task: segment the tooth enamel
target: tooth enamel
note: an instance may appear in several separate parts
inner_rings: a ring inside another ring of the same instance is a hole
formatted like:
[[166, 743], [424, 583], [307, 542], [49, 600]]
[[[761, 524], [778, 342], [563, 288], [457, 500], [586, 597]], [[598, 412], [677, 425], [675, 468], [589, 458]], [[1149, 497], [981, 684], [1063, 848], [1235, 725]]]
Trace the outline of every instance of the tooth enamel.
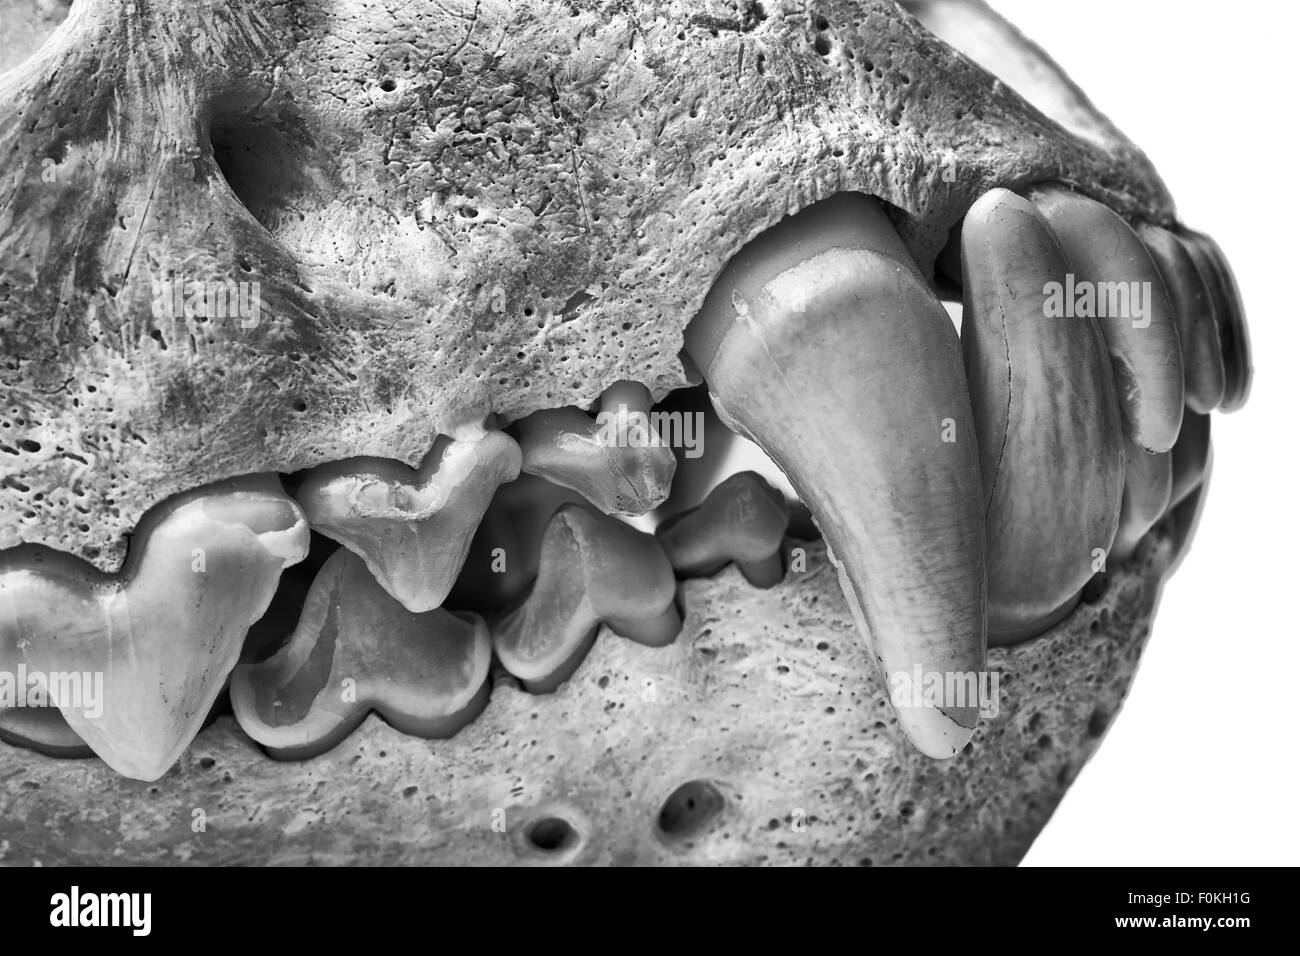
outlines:
[[[898, 673], [974, 673], [983, 670], [985, 645], [982, 498], [975, 434], [956, 332], [879, 205], [858, 194], [842, 194], [786, 220], [752, 242], [724, 268], [686, 334], [686, 346], [702, 370], [722, 421], [753, 440], [779, 464], [815, 517], [835, 556], [848, 603], [889, 681]], [[966, 745], [978, 721], [979, 707], [901, 707], [897, 715], [906, 734], [926, 755], [950, 758]]]
[[1171, 507], [1177, 507], [1203, 484], [1211, 468], [1213, 454], [1211, 436], [1211, 421], [1209, 415], [1190, 413], [1184, 417], [1184, 423], [1177, 442], [1172, 451], [1172, 478]]
[[782, 494], [754, 472], [742, 472], [728, 478], [713, 489], [698, 508], [669, 519], [656, 530], [655, 536], [676, 571], [687, 577], [710, 576], [729, 563], [735, 562], [743, 575], [754, 587], [767, 588], [781, 581], [784, 575], [780, 550], [789, 519], [789, 509]]
[[1130, 314], [1097, 318], [1109, 351], [1129, 435], [1148, 452], [1168, 452], [1177, 436], [1184, 405], [1184, 380], [1181, 350], [1173, 308], [1158, 268], [1138, 236], [1121, 217], [1102, 204], [1060, 187], [1036, 188], [1030, 196], [1054, 231], [1079, 289], [1093, 292], [1096, 307], [1109, 298], [1109, 290], [1136, 290], [1146, 304], [1145, 314], [1140, 316], [1130, 303]]
[[306, 556], [309, 532], [302, 512], [271, 477], [252, 477], [221, 483], [172, 500], [147, 513], [136, 533], [121, 576], [107, 576], [74, 559], [39, 548], [22, 547], [0, 555], [0, 656], [19, 656], [28, 668], [45, 673], [103, 674], [101, 714], [88, 714], [72, 700], [55, 700], [72, 730], [120, 775], [152, 781], [166, 773], [198, 731], [236, 660], [249, 625], [266, 611], [284, 565]]
[[1224, 398], [1225, 372], [1211, 295], [1192, 256], [1179, 238], [1164, 228], [1148, 225], [1139, 229], [1139, 234], [1159, 269], [1170, 297], [1179, 331], [1186, 382], [1186, 404], [1194, 412], [1207, 413], [1218, 407]]
[[671, 565], [653, 537], [584, 506], [565, 505], [554, 513], [543, 536], [537, 578], [527, 598], [492, 627], [494, 648], [503, 665], [535, 693], [549, 693], [569, 678], [585, 656], [603, 622], [617, 635], [654, 647], [673, 642], [682, 625], [674, 602], [676, 585]]
[[516, 443], [502, 432], [489, 430], [476, 439], [439, 438], [417, 472], [397, 461], [381, 459], [357, 459], [319, 467], [306, 476], [296, 495], [314, 530], [336, 540], [361, 557], [378, 582], [410, 611], [423, 612], [442, 605], [465, 561], [474, 533], [497, 488], [520, 474], [521, 454]]
[[1234, 276], [1221, 249], [1209, 236], [1185, 229], [1180, 237], [1193, 260], [1209, 294], [1219, 340], [1225, 375], [1225, 386], [1221, 409], [1232, 412], [1243, 406], [1249, 395], [1253, 374], [1249, 336], [1245, 323], [1244, 310]]
[[399, 604], [375, 581], [360, 558], [341, 548], [324, 564], [308, 596], [299, 625], [285, 646], [261, 664], [242, 664], [231, 674], [231, 702], [240, 727], [278, 758], [303, 760], [337, 746], [373, 709], [400, 732], [424, 738], [450, 737], [480, 712], [486, 701], [491, 649], [486, 625], [477, 615], [460, 615], [441, 608], [417, 614]]
[[0, 741], [60, 759], [91, 757], [94, 753], [69, 726], [56, 707], [24, 707], [11, 709], [0, 712]]
[[1126, 465], [1123, 503], [1119, 525], [1108, 560], [1125, 561], [1131, 556], [1140, 540], [1154, 527], [1170, 508], [1172, 488], [1173, 452], [1155, 454], [1147, 452], [1131, 440], [1126, 443]]
[[1003, 189], [994, 189], [978, 199], [965, 218], [962, 233], [964, 307], [962, 334], [967, 376], [980, 453], [986, 512], [988, 642], [992, 645], [1020, 641], [1050, 628], [1071, 610], [1094, 571], [1095, 549], [1109, 549], [1119, 519], [1124, 469], [1120, 417], [1105, 345], [1091, 318], [1048, 318], [1045, 309], [1048, 283], [1063, 282], [1069, 266], [1048, 225], [1033, 204]]
[[[603, 396], [599, 421], [575, 407], [540, 411], [518, 422], [523, 460], [522, 470], [579, 493], [606, 514], [643, 515], [664, 502], [669, 495], [677, 459], [654, 429], [646, 427], [652, 400], [648, 391], [638, 383], [624, 382], [609, 388]], [[626, 410], [626, 419], [620, 419], [620, 409]]]

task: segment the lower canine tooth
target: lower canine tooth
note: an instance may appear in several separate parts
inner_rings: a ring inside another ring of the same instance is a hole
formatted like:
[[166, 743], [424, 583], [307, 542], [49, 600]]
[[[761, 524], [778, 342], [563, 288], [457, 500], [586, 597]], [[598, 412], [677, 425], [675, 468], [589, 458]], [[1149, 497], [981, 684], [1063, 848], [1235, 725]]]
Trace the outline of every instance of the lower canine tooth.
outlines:
[[1172, 489], [1173, 453], [1149, 453], [1130, 440], [1127, 444], [1124, 496], [1120, 522], [1110, 554], [1110, 560], [1125, 561], [1132, 555], [1142, 537], [1162, 518], [1170, 506]]
[[1219, 336], [1225, 375], [1224, 397], [1221, 407], [1225, 411], [1234, 411], [1243, 406], [1249, 395], [1253, 374], [1249, 336], [1245, 322], [1244, 309], [1233, 274], [1221, 249], [1209, 236], [1185, 229], [1180, 236], [1192, 257], [1209, 292]]
[[1203, 483], [1211, 467], [1212, 458], [1211, 421], [1209, 415], [1190, 413], [1185, 417], [1182, 430], [1172, 452], [1172, 478], [1171, 507], [1177, 507]]
[[242, 478], [193, 492], [150, 510], [134, 537], [127, 562], [120, 577], [104, 576], [81, 562], [37, 547], [24, 547], [0, 556], [0, 657], [16, 653], [28, 669], [50, 674], [103, 675], [98, 715], [73, 700], [54, 699], [72, 729], [118, 774], [153, 781], [165, 773], [197, 733], [236, 661], [248, 626], [266, 611], [283, 567], [301, 560], [307, 554], [309, 531], [301, 511], [273, 478]]
[[410, 612], [382, 589], [359, 558], [342, 548], [324, 564], [308, 596], [298, 628], [285, 646], [263, 663], [237, 666], [231, 678], [231, 702], [241, 728], [278, 758], [303, 759], [331, 749], [353, 730], [373, 708], [402, 733], [427, 738], [449, 736], [477, 715], [486, 701], [491, 648], [486, 625], [475, 615], [460, 615], [441, 609], [420, 613]]
[[375, 458], [355, 459], [312, 469], [296, 493], [313, 529], [337, 541], [361, 557], [379, 583], [409, 610], [422, 613], [442, 605], [465, 561], [474, 533], [497, 488], [520, 474], [521, 454], [516, 443], [502, 432], [490, 431], [472, 441], [440, 437], [417, 472], [399, 462]]
[[1069, 613], [1094, 571], [1095, 549], [1109, 549], [1119, 517], [1124, 469], [1120, 418], [1105, 344], [1090, 318], [1048, 318], [1045, 309], [1048, 284], [1063, 282], [1069, 266], [1048, 225], [1032, 203], [1004, 189], [993, 189], [978, 200], [965, 218], [962, 233], [964, 307], [962, 334], [968, 380], [980, 450], [986, 513], [989, 644], [1011, 643], [1043, 632]]
[[533, 692], [551, 692], [568, 679], [581, 662], [603, 622], [616, 634], [653, 647], [671, 643], [682, 623], [674, 602], [676, 585], [671, 565], [653, 537], [583, 506], [565, 505], [554, 513], [543, 536], [538, 574], [528, 598], [493, 626], [493, 644], [501, 663]]
[[[703, 371], [715, 406], [725, 422], [757, 443], [780, 466], [813, 513], [833, 552], [847, 599], [890, 684], [898, 673], [971, 674], [983, 670], [985, 647], [982, 497], [975, 437], [957, 333], [880, 206], [865, 196], [844, 193], [787, 219], [749, 244], [725, 267], [686, 333], [686, 347]], [[951, 757], [966, 745], [979, 719], [978, 703], [945, 701], [944, 706], [898, 707], [900, 726], [917, 747], [933, 757]]]

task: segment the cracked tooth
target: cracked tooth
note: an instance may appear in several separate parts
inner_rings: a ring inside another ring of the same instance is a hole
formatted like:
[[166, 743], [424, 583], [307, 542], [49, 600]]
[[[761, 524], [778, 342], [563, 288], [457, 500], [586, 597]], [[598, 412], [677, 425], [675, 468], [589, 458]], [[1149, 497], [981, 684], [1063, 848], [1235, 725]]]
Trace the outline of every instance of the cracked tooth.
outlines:
[[1096, 304], [1110, 299], [1109, 290], [1138, 288], [1147, 303], [1145, 316], [1122, 317], [1103, 317], [1096, 320], [1108, 347], [1129, 435], [1147, 451], [1168, 452], [1177, 436], [1184, 408], [1184, 378], [1181, 348], [1172, 306], [1160, 272], [1140, 238], [1120, 216], [1102, 204], [1061, 187], [1035, 188], [1030, 197], [1047, 219], [1074, 274], [1077, 288], [1092, 290]]
[[1045, 219], [1030, 202], [1004, 189], [993, 189], [978, 200], [965, 217], [962, 232], [964, 306], [962, 336], [986, 502], [987, 617], [989, 645], [1012, 643], [1042, 633], [1069, 613], [1093, 573], [1095, 549], [1109, 549], [1119, 517], [1124, 467], [1119, 414], [1106, 347], [1092, 320], [1048, 318], [1045, 309], [1047, 284], [1064, 281], [1069, 265]]
[[415, 614], [396, 601], [376, 582], [360, 558], [341, 548], [325, 563], [312, 586], [299, 624], [287, 644], [263, 663], [238, 665], [231, 677], [231, 702], [240, 727], [279, 759], [305, 759], [336, 747], [373, 709], [400, 732], [424, 738], [449, 737], [480, 713], [487, 700], [491, 647], [486, 625], [477, 615], [461, 615], [442, 609]]
[[542, 539], [538, 575], [530, 593], [519, 606], [502, 617], [492, 628], [494, 648], [504, 667], [534, 693], [550, 693], [568, 679], [581, 663], [603, 622], [617, 635], [654, 647], [671, 643], [681, 629], [681, 620], [674, 602], [676, 585], [672, 567], [654, 537], [581, 505], [564, 505], [552, 515]]
[[784, 573], [780, 551], [789, 520], [789, 510], [783, 495], [755, 472], [741, 472], [726, 479], [712, 490], [699, 507], [666, 520], [654, 533], [676, 572], [688, 577], [710, 576], [734, 561], [743, 575], [754, 587], [767, 588], [781, 582]]
[[1224, 397], [1220, 407], [1227, 413], [1242, 408], [1248, 397], [1253, 377], [1250, 343], [1243, 306], [1233, 273], [1221, 249], [1209, 236], [1190, 230], [1183, 230], [1180, 236], [1193, 259], [1209, 293], [1218, 334], [1225, 375]]
[[[971, 673], [983, 670], [985, 645], [982, 497], [976, 442], [959, 343], [951, 322], [877, 202], [859, 194], [842, 194], [786, 219], [746, 246], [723, 270], [686, 333], [687, 349], [704, 372], [713, 402], [724, 422], [758, 444], [782, 469], [811, 511], [830, 546], [850, 608], [889, 682], [898, 673]], [[901, 707], [897, 713], [904, 732], [922, 752], [949, 758], [965, 747], [978, 721], [979, 706], [972, 701], [968, 707]]]
[[515, 441], [499, 431], [489, 431], [465, 440], [440, 436], [418, 470], [388, 459], [362, 458], [320, 466], [306, 474], [296, 494], [314, 530], [332, 538], [362, 558], [372, 574], [385, 590], [412, 612], [428, 611], [441, 605], [460, 573], [477, 527], [497, 488], [519, 476], [522, 455]]
[[1173, 452], [1149, 453], [1130, 440], [1126, 444], [1126, 465], [1123, 503], [1119, 526], [1110, 553], [1110, 559], [1124, 561], [1131, 557], [1140, 541], [1163, 517], [1171, 505], [1173, 465]]
[[142, 780], [158, 780], [178, 758], [200, 728], [235, 663], [248, 627], [267, 610], [282, 568], [305, 558], [310, 534], [304, 516], [272, 476], [258, 476], [221, 483], [172, 499], [147, 513], [133, 539], [126, 564], [118, 576], [103, 575], [84, 563], [40, 547], [21, 547], [0, 556], [0, 655], [44, 673], [103, 674], [102, 713], [93, 716], [68, 701], [56, 700], [71, 729], [118, 774]]
[[[601, 401], [600, 417], [596, 419], [575, 407], [539, 411], [517, 422], [523, 458], [522, 470], [579, 493], [606, 514], [641, 516], [661, 504], [669, 496], [677, 459], [652, 428], [642, 427], [652, 406], [649, 390], [637, 383], [623, 381], [606, 390]], [[620, 419], [620, 408], [626, 409], [626, 416]]]
[[1191, 413], [1185, 417], [1182, 430], [1172, 452], [1172, 476], [1171, 507], [1178, 507], [1203, 483], [1211, 468], [1212, 462], [1211, 419], [1209, 415]]
[[56, 707], [23, 707], [0, 711], [0, 741], [60, 759], [92, 757], [94, 753], [72, 729]]

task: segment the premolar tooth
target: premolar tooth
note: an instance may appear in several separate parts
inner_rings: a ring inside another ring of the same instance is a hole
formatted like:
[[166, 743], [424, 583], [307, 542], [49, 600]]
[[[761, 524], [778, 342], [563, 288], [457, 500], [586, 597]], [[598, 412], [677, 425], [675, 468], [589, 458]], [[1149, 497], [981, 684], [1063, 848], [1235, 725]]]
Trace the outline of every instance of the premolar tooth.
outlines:
[[1219, 337], [1225, 374], [1225, 389], [1221, 407], [1225, 411], [1234, 411], [1243, 406], [1249, 395], [1253, 374], [1249, 336], [1245, 321], [1244, 309], [1233, 273], [1221, 249], [1209, 236], [1189, 230], [1183, 230], [1180, 236], [1193, 259], [1209, 293]]
[[56, 758], [81, 758], [93, 756], [93, 752], [71, 728], [57, 708], [51, 706], [14, 708], [0, 712], [0, 741], [31, 750]]
[[602, 621], [617, 635], [654, 647], [671, 643], [682, 625], [675, 603], [675, 581], [671, 564], [653, 537], [584, 506], [564, 505], [554, 513], [543, 536], [537, 578], [527, 598], [492, 627], [494, 648], [503, 665], [535, 693], [551, 692], [571, 676], [594, 640]]
[[677, 460], [655, 430], [648, 427], [651, 398], [647, 389], [638, 383], [622, 382], [608, 389], [602, 397], [600, 419], [594, 419], [575, 406], [537, 412], [518, 422], [523, 459], [523, 471], [576, 491], [606, 514], [643, 515], [663, 502], [669, 495]]
[[421, 612], [441, 606], [460, 572], [476, 529], [497, 488], [519, 476], [521, 454], [517, 443], [500, 431], [488, 431], [477, 439], [463, 440], [440, 437], [417, 471], [391, 459], [361, 458], [318, 467], [307, 474], [296, 494], [314, 530], [336, 540], [361, 557], [378, 582], [410, 611]]
[[746, 579], [755, 587], [768, 588], [781, 581], [784, 574], [780, 550], [789, 521], [789, 510], [783, 495], [755, 472], [742, 472], [728, 478], [714, 488], [699, 507], [669, 519], [656, 530], [655, 535], [676, 571], [686, 576], [709, 576], [734, 561]]
[[460, 615], [441, 609], [415, 614], [401, 605], [376, 582], [360, 558], [341, 548], [324, 564], [308, 596], [299, 625], [287, 644], [263, 663], [239, 665], [231, 676], [231, 701], [240, 727], [277, 757], [300, 760], [330, 750], [353, 730], [373, 708], [402, 733], [427, 738], [449, 736], [479, 713], [486, 701], [491, 648], [486, 625], [476, 615]]
[[[1147, 451], [1167, 452], [1176, 440], [1184, 406], [1184, 372], [1177, 325], [1162, 276], [1140, 238], [1119, 215], [1100, 203], [1060, 187], [1042, 187], [1030, 194], [1054, 231], [1080, 290], [1092, 292], [1095, 306], [1112, 301], [1111, 290], [1117, 293], [1113, 300], [1122, 305], [1120, 291], [1128, 293], [1129, 315], [1097, 318], [1113, 362], [1116, 383], [1130, 436]], [[1132, 303], [1134, 291], [1146, 302], [1145, 314], [1139, 316]]]
[[1139, 542], [1164, 515], [1171, 505], [1173, 452], [1149, 453], [1130, 440], [1126, 444], [1126, 465], [1123, 503], [1119, 525], [1109, 559], [1124, 561], [1132, 555]]
[[[880, 206], [860, 194], [843, 194], [790, 217], [749, 244], [724, 268], [686, 334], [686, 346], [703, 372], [722, 420], [754, 441], [779, 464], [815, 517], [834, 554], [848, 603], [890, 683], [897, 674], [974, 674], [985, 666], [983, 501], [975, 436], [957, 335]], [[899, 707], [899, 722], [916, 747], [933, 757], [952, 757], [966, 745], [979, 719], [978, 702], [947, 706]]]
[[1069, 613], [1094, 571], [1095, 551], [1109, 549], [1119, 519], [1124, 471], [1120, 418], [1105, 344], [1090, 318], [1049, 318], [1046, 309], [1048, 284], [1064, 282], [1069, 265], [1046, 221], [1031, 202], [997, 188], [978, 199], [965, 218], [962, 234], [964, 304], [962, 334], [968, 381], [980, 451], [986, 514], [989, 644], [1011, 643], [1043, 632]]
[[307, 554], [309, 531], [301, 511], [272, 477], [252, 477], [227, 482], [184, 495], [149, 511], [136, 532], [124, 569], [119, 576], [102, 575], [84, 563], [37, 547], [22, 547], [0, 556], [0, 653], [45, 674], [102, 674], [102, 695], [97, 716], [70, 700], [55, 700], [71, 728], [118, 774], [153, 781], [165, 773], [197, 733], [236, 661], [248, 626], [266, 611], [283, 567], [301, 560]]
[[1211, 422], [1209, 415], [1190, 413], [1185, 417], [1182, 430], [1172, 452], [1172, 478], [1171, 507], [1177, 507], [1202, 485], [1211, 467], [1212, 459]]

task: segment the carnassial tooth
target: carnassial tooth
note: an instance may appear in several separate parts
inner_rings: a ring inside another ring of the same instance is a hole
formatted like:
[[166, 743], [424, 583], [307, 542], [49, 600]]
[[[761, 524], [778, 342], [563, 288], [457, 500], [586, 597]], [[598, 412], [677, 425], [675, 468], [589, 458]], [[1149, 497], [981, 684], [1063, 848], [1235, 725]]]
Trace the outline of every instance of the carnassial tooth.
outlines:
[[1172, 476], [1171, 507], [1177, 507], [1193, 493], [1205, 480], [1211, 468], [1213, 453], [1211, 437], [1211, 420], [1209, 415], [1190, 413], [1185, 417], [1182, 430], [1172, 452]]
[[535, 693], [549, 693], [569, 678], [583, 660], [603, 621], [616, 635], [654, 647], [671, 643], [682, 626], [674, 601], [676, 585], [671, 564], [653, 537], [585, 506], [565, 505], [554, 513], [543, 535], [538, 575], [527, 598], [492, 627], [494, 649], [505, 668]]
[[1173, 452], [1151, 454], [1129, 440], [1126, 449], [1126, 473], [1120, 523], [1109, 556], [1110, 560], [1123, 561], [1131, 557], [1139, 542], [1163, 517], [1171, 504], [1173, 465]]
[[108, 577], [80, 561], [37, 547], [21, 547], [0, 556], [0, 658], [21, 660], [28, 668], [48, 674], [103, 674], [101, 714], [86, 713], [65, 689], [51, 694], [73, 731], [120, 775], [151, 781], [163, 776], [197, 733], [235, 663], [248, 627], [266, 611], [283, 567], [304, 559], [310, 534], [303, 513], [272, 476], [236, 479], [192, 492], [154, 507], [140, 523], [121, 574]]
[[[1091, 293], [1095, 312], [1105, 303], [1107, 315], [1097, 320], [1108, 347], [1129, 435], [1144, 449], [1155, 452], [1169, 451], [1177, 436], [1184, 408], [1184, 375], [1181, 348], [1173, 307], [1160, 272], [1141, 240], [1126, 222], [1106, 206], [1062, 187], [1035, 188], [1030, 197], [1047, 218], [1070, 265], [1077, 296], [1087, 306], [1087, 295]], [[1133, 303], [1139, 299], [1147, 304], [1140, 317]], [[1078, 302], [1065, 304], [1077, 308]]]
[[1192, 256], [1179, 238], [1168, 230], [1147, 224], [1139, 229], [1139, 234], [1157, 264], [1170, 296], [1179, 330], [1186, 381], [1186, 403], [1190, 410], [1207, 414], [1222, 403], [1225, 387], [1225, 370], [1211, 295]]
[[1069, 613], [1093, 573], [1097, 550], [1109, 549], [1119, 519], [1124, 471], [1120, 416], [1105, 343], [1090, 318], [1049, 318], [1046, 309], [1048, 284], [1063, 282], [1070, 267], [1046, 221], [1032, 203], [1004, 189], [994, 189], [979, 199], [967, 213], [962, 231], [964, 305], [962, 335], [987, 508], [985, 522], [988, 587], [988, 638], [990, 645], [1016, 642], [1048, 629]]
[[741, 472], [726, 479], [714, 488], [699, 507], [669, 519], [657, 528], [655, 534], [675, 571], [687, 577], [712, 575], [728, 563], [735, 562], [746, 579], [757, 588], [768, 588], [781, 581], [784, 574], [780, 550], [789, 521], [789, 509], [782, 494], [755, 472]]
[[1243, 406], [1248, 397], [1253, 377], [1250, 341], [1240, 294], [1232, 271], [1220, 247], [1209, 236], [1190, 230], [1183, 230], [1180, 235], [1209, 291], [1219, 337], [1225, 374], [1225, 385], [1222, 410], [1230, 412]]
[[440, 609], [415, 614], [399, 604], [376, 582], [360, 558], [342, 548], [323, 565], [304, 606], [302, 618], [289, 643], [261, 664], [240, 664], [231, 676], [231, 702], [241, 728], [273, 755], [285, 759], [305, 759], [337, 746], [373, 709], [402, 733], [426, 738], [449, 737], [480, 713], [487, 699], [491, 647], [486, 624], [476, 615], [463, 615]]
[[[897, 674], [971, 674], [983, 670], [985, 653], [983, 499], [976, 442], [959, 341], [951, 323], [878, 203], [859, 194], [843, 194], [788, 218], [747, 245], [723, 270], [686, 333], [686, 346], [704, 373], [714, 404], [723, 420], [758, 444], [781, 468], [810, 509], [830, 546], [850, 608], [891, 685]], [[951, 757], [966, 745], [979, 719], [977, 701], [945, 706], [898, 707], [900, 725], [916, 747], [933, 757]]]
[[468, 441], [440, 436], [417, 472], [402, 463], [386, 459], [362, 458], [320, 466], [307, 474], [296, 494], [314, 530], [334, 539], [361, 557], [378, 582], [410, 611], [421, 612], [441, 606], [460, 572], [476, 529], [498, 486], [517, 478], [522, 460], [518, 445], [501, 431], [489, 431]]
[[92, 757], [94, 753], [72, 729], [57, 708], [51, 706], [14, 708], [0, 712], [0, 741], [60, 759]]
[[625, 381], [609, 388], [602, 398], [600, 415], [597, 420], [575, 407], [539, 411], [518, 422], [523, 460], [522, 470], [578, 492], [606, 514], [642, 515], [661, 504], [669, 495], [676, 466], [675, 456], [653, 428], [648, 427], [651, 397], [643, 385]]

